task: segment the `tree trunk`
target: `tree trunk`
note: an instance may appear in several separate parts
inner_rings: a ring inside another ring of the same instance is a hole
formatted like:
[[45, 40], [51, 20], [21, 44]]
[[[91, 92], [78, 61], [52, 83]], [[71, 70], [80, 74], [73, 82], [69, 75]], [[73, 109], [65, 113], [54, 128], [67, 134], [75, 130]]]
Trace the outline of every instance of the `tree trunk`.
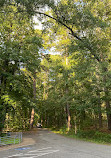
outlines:
[[98, 111], [99, 123], [99, 128], [102, 128], [103, 127], [102, 122], [102, 118], [101, 105], [100, 97], [100, 93], [98, 94], [99, 100], [98, 107]]
[[[70, 121], [71, 123], [71, 118], [70, 113], [68, 100], [66, 104], [68, 105], [66, 105], [67, 111], [67, 126], [68, 132], [70, 129], [71, 125]], [[68, 98], [68, 95], [69, 91], [67, 82], [68, 80], [68, 73], [67, 69], [68, 63], [68, 57], [67, 59], [68, 54], [66, 52], [66, 69], [67, 73], [66, 80], [66, 94]]]
[[99, 113], [99, 128], [102, 128], [103, 127], [102, 120], [102, 114], [101, 109], [101, 105], [99, 103], [98, 107]]
[[110, 103], [107, 99], [106, 103], [106, 107], [107, 119], [108, 130], [111, 130], [111, 116], [110, 107]]
[[[107, 116], [107, 122], [108, 130], [111, 130], [111, 111], [110, 107], [111, 109], [109, 98], [109, 91], [107, 86], [105, 84], [104, 90], [105, 96], [106, 112]], [[104, 84], [108, 83], [107, 82], [108, 77], [106, 73], [108, 72], [108, 69], [105, 67], [103, 67], [103, 74], [104, 72], [103, 78]]]
[[30, 129], [34, 128], [33, 127], [34, 117], [34, 108], [32, 108], [31, 114], [30, 125]]
[[77, 133], [77, 117], [75, 113], [74, 120], [74, 130], [76, 136]]
[[[33, 86], [33, 91], [34, 103], [36, 99], [36, 71], [34, 75]], [[34, 128], [33, 127], [34, 119], [34, 114], [35, 112], [33, 107], [31, 113], [30, 125], [30, 129]]]
[[93, 116], [94, 123], [94, 127], [97, 131], [97, 119], [98, 121], [97, 114], [97, 113], [94, 109], [94, 118]]
[[69, 108], [69, 104], [67, 102], [67, 128], [69, 132], [71, 125], [70, 123], [71, 119]]

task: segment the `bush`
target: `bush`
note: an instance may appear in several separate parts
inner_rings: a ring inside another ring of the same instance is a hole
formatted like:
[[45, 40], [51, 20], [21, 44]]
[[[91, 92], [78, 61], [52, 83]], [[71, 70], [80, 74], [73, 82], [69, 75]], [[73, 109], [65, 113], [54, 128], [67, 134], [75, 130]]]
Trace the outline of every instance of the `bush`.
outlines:
[[78, 131], [77, 136], [81, 138], [93, 138], [95, 134], [95, 131], [91, 130], [92, 131]]
[[98, 142], [111, 143], [111, 134], [103, 133], [98, 131], [90, 130], [88, 131], [78, 131], [77, 136], [79, 138], [84, 138], [90, 140], [92, 140]]
[[55, 133], [57, 133], [65, 135], [69, 137], [75, 138], [79, 138], [84, 139], [90, 141], [96, 142], [107, 143], [111, 143], [111, 134], [104, 133], [99, 131], [91, 130], [89, 130], [85, 131], [87, 130], [82, 130], [78, 131], [76, 135], [75, 136], [74, 130], [71, 130], [68, 132], [66, 127], [62, 127], [62, 128], [56, 131], [59, 131]]
[[97, 131], [96, 130], [94, 137], [94, 139], [99, 141], [99, 140], [104, 142], [111, 143], [111, 134], [104, 133]]

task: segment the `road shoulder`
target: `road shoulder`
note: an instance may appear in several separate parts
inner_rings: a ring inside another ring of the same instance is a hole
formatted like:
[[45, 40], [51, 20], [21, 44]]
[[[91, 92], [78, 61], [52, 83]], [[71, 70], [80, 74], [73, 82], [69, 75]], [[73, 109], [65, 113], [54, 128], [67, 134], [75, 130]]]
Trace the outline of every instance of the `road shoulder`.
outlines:
[[35, 144], [37, 140], [34, 138], [38, 138], [36, 137], [37, 133], [37, 129], [33, 129], [35, 130], [24, 132], [23, 133], [23, 137], [22, 142], [18, 144], [8, 145], [2, 146], [0, 147], [0, 151], [2, 151], [12, 149], [21, 147], [30, 145], [34, 145]]

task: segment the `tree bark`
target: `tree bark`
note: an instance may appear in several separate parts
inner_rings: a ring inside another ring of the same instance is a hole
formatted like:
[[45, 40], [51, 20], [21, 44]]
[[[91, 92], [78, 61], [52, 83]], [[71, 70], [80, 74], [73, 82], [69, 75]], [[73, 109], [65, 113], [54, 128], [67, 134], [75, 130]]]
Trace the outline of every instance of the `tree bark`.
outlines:
[[[69, 105], [68, 101], [66, 102], [67, 116], [67, 128], [69, 132], [71, 125], [70, 121], [71, 123], [71, 118], [70, 114]], [[66, 82], [66, 94], [68, 98], [68, 95], [69, 91], [67, 82], [68, 80], [68, 71], [66, 70], [67, 71]], [[66, 68], [67, 70], [68, 62], [68, 57], [67, 59], [68, 53], [66, 53]]]
[[67, 128], [69, 132], [71, 125], [70, 123], [71, 119], [69, 108], [69, 105], [67, 101]]
[[76, 136], [77, 133], [77, 117], [75, 113], [74, 120], [74, 130]]
[[110, 105], [109, 101], [106, 101], [106, 106], [107, 118], [108, 130], [111, 130], [111, 112], [109, 111], [110, 109]]
[[109, 89], [105, 88], [105, 96], [106, 102], [105, 100], [106, 106], [106, 110], [107, 118], [107, 122], [108, 130], [111, 130], [111, 111], [110, 107], [111, 109], [110, 102], [107, 98], [108, 96], [108, 90]]
[[99, 100], [98, 107], [98, 111], [99, 123], [99, 128], [102, 128], [103, 126], [102, 122], [102, 118], [101, 105], [100, 96], [100, 92], [98, 95]]
[[[36, 71], [34, 75], [33, 86], [33, 93], [34, 103], [36, 99]], [[34, 128], [33, 127], [34, 120], [34, 116], [35, 112], [33, 107], [31, 113], [30, 125], [30, 129]]]
[[99, 103], [98, 107], [99, 113], [99, 128], [102, 128], [103, 127], [102, 120], [102, 114], [101, 109], [101, 105]]
[[31, 114], [30, 125], [30, 129], [34, 128], [33, 127], [34, 117], [34, 108], [32, 108]]
[[[111, 111], [110, 107], [111, 109], [109, 98], [109, 91], [107, 86], [105, 85], [104, 88], [105, 98], [106, 110], [107, 118], [107, 122], [108, 130], [110, 130], [111, 132]], [[103, 77], [104, 85], [105, 83], [106, 85], [107, 79], [108, 77], [106, 73], [108, 72], [108, 69], [105, 67], [103, 67], [103, 74], [104, 72]]]

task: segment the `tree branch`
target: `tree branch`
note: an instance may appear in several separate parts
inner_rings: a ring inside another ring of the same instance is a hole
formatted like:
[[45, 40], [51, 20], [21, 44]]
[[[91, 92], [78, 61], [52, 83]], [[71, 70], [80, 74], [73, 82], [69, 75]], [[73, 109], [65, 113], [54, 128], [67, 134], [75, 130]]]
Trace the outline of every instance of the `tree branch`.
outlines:
[[60, 20], [49, 15], [45, 13], [37, 11], [34, 12], [37, 14], [43, 15], [52, 19], [56, 21], [61, 24], [69, 30], [70, 30], [72, 36], [75, 37], [75, 38], [83, 43], [84, 43], [85, 47], [89, 50], [98, 62], [102, 62], [101, 61], [98, 56], [94, 53], [91, 47], [85, 44], [83, 40], [73, 31], [71, 27], [67, 26], [65, 23]]

